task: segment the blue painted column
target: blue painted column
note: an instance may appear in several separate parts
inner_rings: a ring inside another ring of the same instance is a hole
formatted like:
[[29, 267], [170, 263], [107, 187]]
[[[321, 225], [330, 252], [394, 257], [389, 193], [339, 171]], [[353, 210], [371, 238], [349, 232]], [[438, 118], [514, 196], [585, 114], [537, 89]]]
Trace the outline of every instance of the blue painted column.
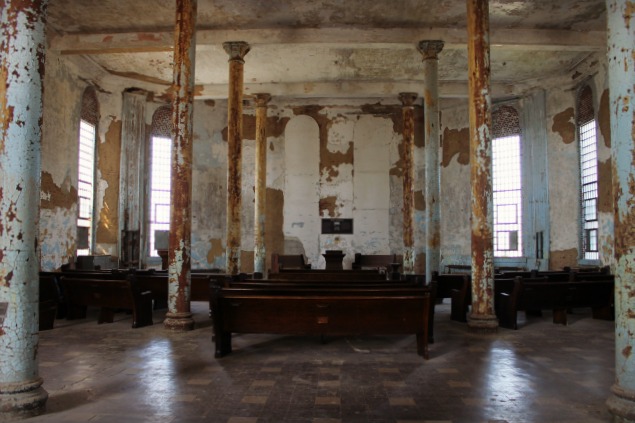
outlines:
[[615, 422], [635, 422], [635, 353], [633, 349], [635, 333], [635, 162], [635, 3], [627, 0], [607, 0], [608, 66], [613, 174], [615, 249], [615, 296], [616, 332], [615, 383], [611, 389], [612, 393], [607, 403]]
[[46, 0], [5, 0], [0, 3], [0, 256], [0, 421], [10, 421], [39, 414], [43, 411], [48, 395], [42, 386], [43, 382], [38, 373], [38, 307], [39, 285], [38, 229], [40, 194], [40, 157], [45, 41], [45, 26]]
[[174, 95], [172, 106], [173, 139], [172, 156], [170, 226], [168, 252], [168, 310], [164, 324], [167, 329], [183, 331], [193, 329], [194, 325], [190, 306], [191, 278], [191, 220], [193, 137], [193, 111], [195, 68], [195, 36], [197, 5], [197, 0], [176, 0], [176, 16], [173, 83]]
[[438, 55], [444, 47], [443, 41], [438, 40], [420, 41], [417, 47], [423, 58], [424, 82], [424, 95], [423, 93], [425, 136], [425, 193], [426, 215], [426, 281], [432, 281], [432, 272], [439, 271], [440, 261], [440, 240], [441, 236], [440, 225], [440, 164], [439, 159], [440, 137], [439, 102], [438, 87]]

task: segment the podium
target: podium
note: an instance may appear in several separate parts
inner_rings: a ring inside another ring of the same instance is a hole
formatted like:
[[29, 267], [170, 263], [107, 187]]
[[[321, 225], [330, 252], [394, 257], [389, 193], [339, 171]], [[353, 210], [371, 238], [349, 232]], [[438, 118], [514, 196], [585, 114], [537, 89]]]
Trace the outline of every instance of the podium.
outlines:
[[325, 259], [326, 263], [325, 270], [343, 270], [343, 259], [345, 255], [342, 250], [326, 250], [324, 254], [322, 254]]

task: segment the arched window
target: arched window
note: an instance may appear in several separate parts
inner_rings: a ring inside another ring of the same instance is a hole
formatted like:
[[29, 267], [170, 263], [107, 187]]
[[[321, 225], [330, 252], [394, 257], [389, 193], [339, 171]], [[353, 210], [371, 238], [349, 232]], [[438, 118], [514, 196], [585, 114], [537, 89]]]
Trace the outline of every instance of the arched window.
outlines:
[[598, 215], [597, 211], [598, 195], [598, 178], [596, 124], [593, 106], [593, 95], [590, 86], [586, 85], [578, 91], [576, 124], [579, 143], [580, 177], [580, 219], [581, 223], [580, 237], [581, 255], [583, 260], [599, 260], [598, 241]]
[[83, 93], [80, 116], [78, 151], [78, 211], [77, 224], [78, 228], [77, 235], [77, 255], [87, 255], [92, 253], [94, 225], [93, 215], [94, 211], [94, 185], [96, 132], [99, 119], [99, 105], [94, 87], [87, 87]]
[[149, 191], [150, 195], [149, 226], [149, 254], [154, 257], [158, 256], [155, 245], [155, 231], [169, 231], [170, 218], [171, 172], [172, 133], [171, 106], [163, 106], [155, 111], [152, 120], [152, 128], [150, 136], [149, 171]]
[[494, 225], [494, 257], [519, 257], [523, 256], [522, 227], [522, 178], [521, 135], [519, 115], [515, 108], [504, 104], [493, 111], [492, 116], [492, 128], [493, 132], [492, 151]]

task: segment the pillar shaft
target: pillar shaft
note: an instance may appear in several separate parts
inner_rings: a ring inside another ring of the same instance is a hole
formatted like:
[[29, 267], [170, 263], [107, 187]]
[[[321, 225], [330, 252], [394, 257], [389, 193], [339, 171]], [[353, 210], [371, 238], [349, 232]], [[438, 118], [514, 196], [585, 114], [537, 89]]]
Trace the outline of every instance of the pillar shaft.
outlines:
[[494, 313], [493, 290], [493, 200], [491, 160], [492, 154], [491, 125], [490, 64], [488, 0], [467, 0], [469, 97], [471, 190], [471, 256], [472, 278], [472, 310], [468, 323], [471, 328], [487, 330], [496, 328], [498, 324]]
[[250, 48], [246, 42], [226, 42], [222, 45], [229, 56], [229, 84], [228, 107], [228, 147], [227, 204], [226, 253], [226, 270], [228, 274], [235, 275], [240, 272], [241, 230], [242, 187], [241, 182], [242, 158], [242, 133], [244, 58]]
[[254, 230], [255, 234], [254, 251], [254, 275], [263, 276], [265, 272], [266, 264], [265, 232], [266, 214], [266, 193], [267, 141], [266, 133], [267, 113], [267, 105], [271, 98], [270, 94], [255, 94], [256, 105], [255, 168], [255, 226]]
[[425, 153], [425, 193], [426, 215], [426, 280], [431, 281], [433, 271], [439, 271], [440, 261], [440, 204], [439, 200], [440, 188], [440, 169], [439, 156], [440, 136], [438, 80], [438, 56], [444, 45], [443, 41], [421, 41], [417, 46], [423, 57], [424, 83], [424, 93]]
[[197, 6], [197, 0], [177, 0], [176, 15], [174, 61], [174, 96], [172, 106], [172, 118], [173, 130], [171, 192], [170, 225], [168, 255], [168, 310], [164, 324], [168, 329], [179, 330], [191, 330], [194, 326], [190, 305], [191, 267], [191, 211], [193, 138], [192, 133], [195, 57], [195, 33]]
[[38, 281], [39, 259], [37, 247], [40, 194], [40, 157], [45, 38], [45, 22], [46, 0], [8, 0], [0, 3], [0, 128], [0, 421], [11, 421], [36, 415], [43, 411], [48, 395], [42, 387], [42, 381], [38, 373], [38, 309], [39, 287]]
[[611, 140], [613, 170], [614, 218], [615, 258], [615, 312], [616, 316], [615, 329], [616, 355], [615, 366], [616, 380], [607, 404], [616, 422], [635, 422], [635, 356], [632, 350], [632, 339], [635, 332], [635, 321], [632, 317], [635, 313], [635, 304], [632, 299], [635, 288], [635, 270], [633, 266], [635, 259], [635, 210], [633, 206], [635, 199], [633, 176], [635, 172], [635, 95], [633, 91], [635, 84], [635, 10], [631, 1], [625, 0], [607, 0], [608, 58], [608, 73], [610, 102]]
[[404, 163], [403, 178], [403, 240], [404, 244], [403, 267], [403, 273], [408, 274], [414, 273], [415, 261], [414, 229], [415, 213], [414, 184], [415, 179], [414, 164], [415, 141], [414, 140], [414, 102], [417, 97], [417, 93], [400, 93], [399, 98], [402, 103], [403, 123], [403, 159]]

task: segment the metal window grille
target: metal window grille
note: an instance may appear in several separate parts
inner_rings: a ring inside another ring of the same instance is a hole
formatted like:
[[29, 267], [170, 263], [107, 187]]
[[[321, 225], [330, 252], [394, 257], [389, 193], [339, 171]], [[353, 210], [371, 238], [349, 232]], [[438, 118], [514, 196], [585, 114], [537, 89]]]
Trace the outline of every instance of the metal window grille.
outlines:
[[580, 173], [581, 225], [581, 245], [584, 259], [593, 260], [599, 260], [598, 243], [598, 219], [597, 212], [598, 190], [597, 152], [596, 131], [596, 126], [595, 119], [579, 125], [580, 157]]
[[[90, 241], [92, 234], [93, 201], [94, 195], [94, 173], [95, 151], [95, 125], [81, 119], [80, 124], [79, 143], [78, 166], [78, 218], [77, 223], [78, 227], [84, 227], [89, 229], [77, 232], [88, 237], [88, 248], [77, 248], [77, 255], [86, 255], [90, 254]], [[79, 240], [78, 245], [86, 244], [86, 240]]]
[[154, 230], [169, 230], [170, 217], [171, 173], [171, 139], [165, 137], [153, 136], [151, 146], [151, 166], [150, 189], [150, 232], [149, 230], [150, 243], [149, 247], [151, 256], [158, 256], [155, 246]]
[[499, 257], [522, 257], [522, 195], [521, 164], [521, 143], [519, 134], [493, 139], [492, 148], [494, 227], [494, 256]]

